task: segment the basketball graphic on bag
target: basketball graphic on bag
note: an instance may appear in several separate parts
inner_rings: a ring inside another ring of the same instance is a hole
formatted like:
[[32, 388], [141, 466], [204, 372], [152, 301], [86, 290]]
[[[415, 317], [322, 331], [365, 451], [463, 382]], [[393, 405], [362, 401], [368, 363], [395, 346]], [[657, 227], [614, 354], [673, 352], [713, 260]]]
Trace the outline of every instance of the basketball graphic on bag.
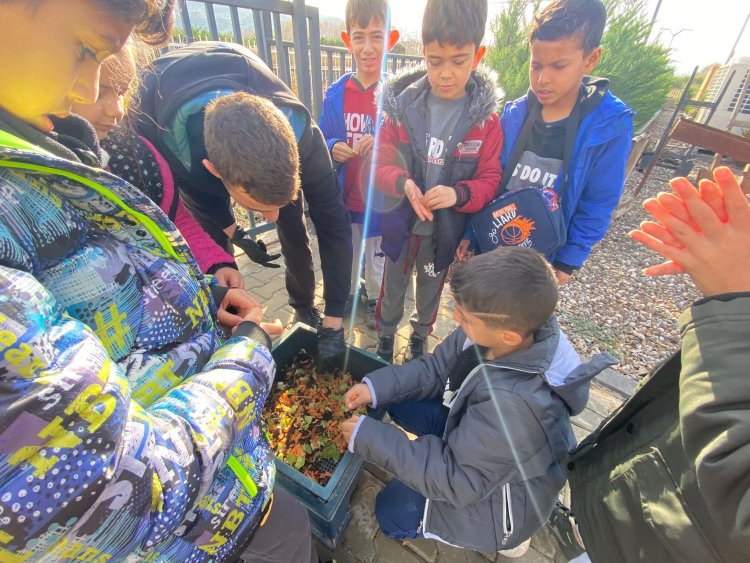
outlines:
[[534, 222], [528, 219], [521, 217], [516, 217], [514, 220], [506, 224], [500, 232], [500, 236], [504, 244], [511, 246], [517, 246], [525, 242], [530, 236], [532, 231], [535, 230]]

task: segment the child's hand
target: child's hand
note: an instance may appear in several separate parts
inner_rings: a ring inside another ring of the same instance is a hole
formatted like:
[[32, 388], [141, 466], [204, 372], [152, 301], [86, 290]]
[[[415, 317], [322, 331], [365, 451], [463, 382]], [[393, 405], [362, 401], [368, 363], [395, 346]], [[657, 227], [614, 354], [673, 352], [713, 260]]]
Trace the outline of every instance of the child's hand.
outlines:
[[368, 406], [373, 402], [369, 388], [366, 384], [359, 383], [354, 385], [351, 389], [348, 390], [344, 396], [344, 404], [348, 410], [354, 410], [363, 406]]
[[237, 269], [230, 267], [222, 267], [215, 272], [214, 275], [220, 286], [227, 287], [232, 287], [244, 289], [244, 277]]
[[374, 137], [369, 134], [361, 137], [354, 145], [353, 150], [361, 156], [366, 156], [371, 151], [374, 144]]
[[425, 207], [422, 202], [422, 194], [419, 188], [413, 180], [409, 179], [404, 183], [404, 192], [418, 217], [423, 221], [433, 221], [433, 215], [430, 210]]
[[341, 430], [345, 439], [348, 444], [354, 431], [356, 427], [358, 421], [361, 415], [353, 416], [341, 424]]
[[359, 154], [346, 143], [341, 141], [334, 144], [332, 151], [332, 156], [335, 161], [341, 163], [345, 162]]
[[463, 262], [467, 260], [474, 255], [473, 251], [469, 250], [470, 244], [471, 246], [471, 241], [463, 238], [460, 242], [455, 254], [456, 258], [459, 262]]
[[423, 198], [423, 205], [430, 210], [434, 210], [453, 207], [457, 202], [457, 196], [455, 191], [452, 187], [441, 185], [437, 185], [427, 191]]
[[554, 267], [553, 269], [558, 285], [562, 285], [569, 281], [572, 276]]
[[261, 322], [260, 325], [261, 329], [265, 331], [270, 337], [274, 337], [279, 336], [283, 333], [284, 328], [281, 320], [278, 318], [271, 322]]

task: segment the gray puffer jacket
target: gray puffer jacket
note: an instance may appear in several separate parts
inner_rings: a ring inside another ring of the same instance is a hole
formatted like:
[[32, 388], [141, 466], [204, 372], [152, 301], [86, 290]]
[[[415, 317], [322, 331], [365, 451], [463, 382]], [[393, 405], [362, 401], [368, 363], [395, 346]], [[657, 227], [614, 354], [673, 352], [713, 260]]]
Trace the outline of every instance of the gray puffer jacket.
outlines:
[[446, 392], [448, 375], [461, 352], [472, 344], [462, 329], [457, 329], [429, 355], [401, 366], [388, 366], [368, 375], [379, 407], [401, 402], [442, 398], [450, 410], [443, 436], [425, 435], [412, 442], [400, 429], [367, 417], [360, 426], [354, 441], [354, 451], [395, 476], [427, 499], [421, 529], [424, 536], [462, 547], [488, 552], [511, 548], [526, 540], [547, 521], [566, 478], [561, 460], [576, 445], [569, 416], [580, 413], [587, 403], [591, 378], [615, 361], [609, 355], [598, 355], [584, 365], [553, 317], [535, 336], [534, 344], [529, 348], [480, 365], [469, 374], [455, 393]]

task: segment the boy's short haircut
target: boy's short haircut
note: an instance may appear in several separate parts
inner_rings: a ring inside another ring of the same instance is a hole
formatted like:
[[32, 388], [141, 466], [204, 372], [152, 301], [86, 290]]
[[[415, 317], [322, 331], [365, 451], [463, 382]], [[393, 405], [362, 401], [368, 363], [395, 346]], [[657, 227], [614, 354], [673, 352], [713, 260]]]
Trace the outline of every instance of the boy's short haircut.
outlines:
[[347, 33], [351, 33], [351, 28], [355, 24], [362, 28], [366, 28], [371, 21], [380, 21], [388, 26], [389, 18], [389, 9], [388, 0], [348, 0], [345, 11], [346, 27]]
[[555, 0], [539, 13], [535, 15], [530, 34], [530, 40], [554, 41], [573, 36], [580, 38], [584, 53], [588, 54], [594, 49], [600, 46], [606, 22], [606, 9], [601, 0]]
[[488, 11], [487, 0], [428, 0], [425, 8], [422, 25], [422, 36], [423, 46], [436, 41], [442, 46], [446, 44], [462, 47], [473, 43], [477, 49], [481, 46], [484, 37]]
[[533, 249], [520, 247], [500, 247], [490, 252], [482, 254], [470, 259], [456, 270], [451, 281], [451, 287], [456, 303], [485, 322], [488, 326], [513, 330], [524, 336], [532, 334], [546, 323], [555, 310], [558, 298], [558, 286], [553, 270], [543, 256]]
[[296, 197], [300, 186], [299, 155], [295, 135], [287, 119], [272, 103], [264, 98], [244, 92], [236, 92], [210, 101], [205, 112], [204, 139], [208, 158], [227, 186], [243, 189], [258, 202], [279, 207], [286, 205]]

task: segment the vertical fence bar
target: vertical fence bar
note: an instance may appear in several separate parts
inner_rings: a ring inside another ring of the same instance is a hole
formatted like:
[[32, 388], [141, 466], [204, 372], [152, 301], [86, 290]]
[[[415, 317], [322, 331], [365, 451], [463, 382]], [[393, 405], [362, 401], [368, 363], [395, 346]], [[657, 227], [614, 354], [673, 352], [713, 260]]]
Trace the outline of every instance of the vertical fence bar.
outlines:
[[188, 11], [187, 2], [186, 0], [179, 0], [179, 4], [181, 16], [182, 21], [186, 36], [186, 41], [189, 43], [194, 41], [195, 39], [193, 35], [192, 27]]
[[215, 15], [213, 3], [206, 2], [204, 5], [211, 38], [214, 42], [219, 40], [218, 28]]
[[244, 41], [242, 33], [240, 21], [238, 8], [235, 6], [230, 6], [230, 13], [233, 32], [235, 42], [241, 45], [244, 45]]
[[[322, 110], [323, 87], [322, 78], [322, 65], [320, 45], [320, 35], [319, 12], [317, 8], [308, 7], [307, 11], [309, 15], [310, 41], [311, 72], [312, 82], [312, 99], [313, 103], [310, 107], [314, 119], [317, 119]], [[306, 17], [305, 20], [306, 25], [308, 21]]]
[[312, 97], [310, 75], [309, 59], [308, 52], [309, 48], [307, 28], [307, 20], [304, 0], [293, 0], [293, 19], [295, 62], [298, 92], [297, 95], [306, 107], [312, 108]]
[[264, 28], [261, 11], [257, 9], [252, 9], [252, 12], [256, 39], [258, 47], [258, 53], [262, 60], [270, 67], [272, 67], [272, 62], [269, 50], [268, 42], [266, 36], [266, 32]]
[[327, 73], [329, 87], [334, 81], [333, 57], [333, 52], [329, 50], [327, 52]]
[[281, 23], [281, 18], [279, 13], [273, 13], [273, 26], [277, 60], [279, 72], [281, 79], [291, 88], [292, 85], [289, 61], [287, 57], [287, 53], [283, 44], [283, 37]]

